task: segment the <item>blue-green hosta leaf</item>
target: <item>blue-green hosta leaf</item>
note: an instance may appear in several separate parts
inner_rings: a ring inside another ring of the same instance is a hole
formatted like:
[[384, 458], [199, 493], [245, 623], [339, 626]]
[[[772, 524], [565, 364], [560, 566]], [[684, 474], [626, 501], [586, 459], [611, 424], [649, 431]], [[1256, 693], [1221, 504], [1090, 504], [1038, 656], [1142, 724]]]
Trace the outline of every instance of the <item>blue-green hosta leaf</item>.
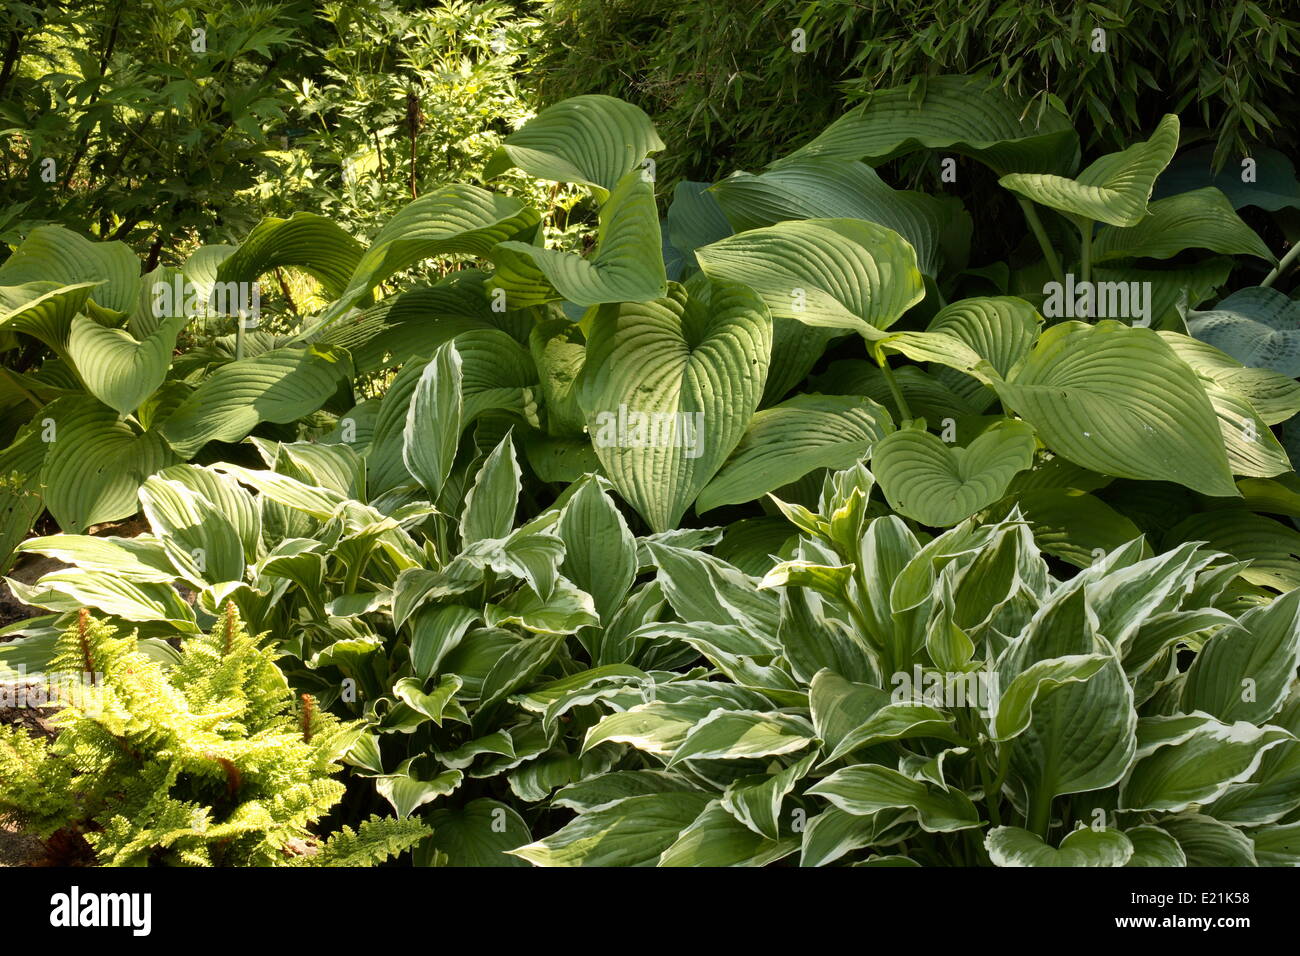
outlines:
[[87, 299], [97, 284], [90, 282], [67, 285], [40, 280], [11, 286], [0, 286], [0, 332], [20, 332], [34, 336], [53, 349], [60, 350], [65, 346], [74, 317], [86, 307]]
[[285, 423], [293, 421], [319, 408], [352, 373], [346, 353], [310, 347], [277, 349], [223, 366], [206, 379], [161, 425], [162, 434], [179, 454], [190, 458], [208, 441], [235, 442], [244, 437], [261, 422]]
[[1225, 195], [1217, 189], [1210, 187], [1151, 202], [1147, 216], [1136, 224], [1127, 227], [1105, 226], [1098, 231], [1093, 248], [1095, 261], [1126, 258], [1168, 259], [1188, 248], [1206, 249], [1227, 255], [1252, 255], [1270, 262], [1276, 259], [1258, 234], [1239, 218]]
[[1049, 328], [1010, 380], [994, 385], [1004, 404], [1030, 423], [1048, 448], [1084, 468], [1120, 477], [1173, 481], [1208, 495], [1238, 497], [1230, 472], [1217, 417], [1196, 373], [1154, 332], [1107, 320], [1094, 325], [1068, 321]]
[[68, 355], [91, 394], [123, 415], [129, 415], [162, 383], [171, 364], [175, 340], [186, 319], [163, 319], [156, 330], [141, 342], [121, 329], [105, 329], [103, 325], [80, 315], [74, 318], [68, 339]]
[[720, 282], [695, 284], [699, 294], [689, 294], [684, 286], [671, 284], [668, 297], [652, 302], [608, 306], [598, 311], [589, 339], [580, 397], [598, 457], [615, 486], [657, 532], [673, 528], [739, 442], [762, 394], [772, 342], [772, 326], [762, 302], [743, 286]]
[[1256, 287], [1239, 290], [1220, 301], [1212, 310], [1191, 313], [1186, 324], [1191, 335], [1221, 350], [1247, 366], [1275, 371], [1289, 378], [1300, 377], [1300, 304], [1273, 288]]
[[571, 97], [544, 109], [521, 128], [507, 137], [484, 171], [484, 178], [491, 178], [514, 166], [539, 179], [588, 185], [598, 200], [602, 202], [624, 176], [639, 168], [648, 154], [662, 150], [664, 146], [646, 113], [636, 106], [611, 96], [590, 94]]
[[918, 824], [927, 832], [948, 832], [978, 827], [981, 823], [978, 812], [967, 796], [958, 789], [946, 790], [933, 784], [914, 780], [899, 772], [880, 765], [855, 765], [838, 770], [809, 789], [806, 793], [824, 797], [837, 807], [849, 813], [866, 816], [888, 808], [907, 808], [916, 811]]
[[1295, 740], [1288, 732], [1276, 727], [1257, 727], [1245, 721], [1226, 724], [1198, 711], [1192, 714], [1143, 718], [1138, 722], [1136, 759], [1120, 787], [1120, 808], [1126, 810], [1160, 810], [1177, 812], [1196, 805], [1212, 803], [1233, 785], [1252, 776], [1268, 749]]
[[111, 409], [88, 397], [70, 397], [47, 405], [41, 414], [52, 422], [52, 436], [42, 469], [46, 506], [64, 531], [80, 532], [92, 524], [128, 517], [138, 510], [137, 491], [146, 478], [175, 460], [163, 437], [153, 431], [138, 434]]
[[564, 559], [561, 569], [566, 578], [591, 595], [597, 612], [603, 624], [609, 626], [637, 576], [636, 543], [621, 513], [595, 480], [585, 478], [565, 505], [556, 531], [564, 543]]
[[674, 188], [673, 199], [668, 209], [664, 231], [666, 239], [677, 252], [684, 256], [685, 266], [681, 275], [669, 276], [678, 282], [698, 268], [694, 250], [730, 235], [734, 232], [709, 183], [682, 180]]
[[1148, 202], [1156, 179], [1168, 164], [1177, 148], [1180, 128], [1177, 114], [1168, 114], [1161, 120], [1151, 138], [1120, 152], [1105, 155], [1094, 162], [1073, 179], [1044, 173], [1013, 173], [1002, 177], [1000, 184], [1015, 193], [1040, 204], [1075, 217], [1126, 227], [1135, 226], [1148, 215]]
[[919, 149], [943, 149], [977, 159], [1000, 173], [1049, 169], [1066, 173], [1078, 159], [1078, 139], [1066, 114], [1045, 103], [1035, 106], [982, 78], [950, 75], [926, 78], [923, 84], [874, 92], [865, 103], [846, 114], [809, 143], [772, 165], [778, 166], [818, 156], [862, 160], [874, 166]]
[[728, 461], [697, 498], [696, 509], [701, 513], [720, 506], [754, 500], [819, 468], [844, 469], [867, 457], [874, 443], [893, 430], [892, 420], [884, 408], [865, 396], [830, 396], [803, 394], [756, 413]]
[[691, 825], [681, 831], [675, 842], [663, 852], [658, 862], [659, 867], [688, 867], [763, 866], [786, 857], [799, 849], [799, 837], [768, 838], [745, 826], [718, 801], [713, 801]]
[[244, 548], [239, 533], [229, 518], [204, 497], [180, 482], [154, 476], [145, 481], [140, 490], [141, 506], [154, 532], [159, 535], [167, 551], [172, 554], [174, 563], [194, 580], [211, 584], [243, 580], [245, 564]]
[[1298, 587], [1266, 605], [1250, 609], [1239, 618], [1239, 627], [1221, 629], [1203, 645], [1187, 674], [1182, 693], [1182, 709], [1186, 711], [1204, 711], [1223, 721], [1247, 721], [1260, 725], [1274, 715], [1283, 704], [1300, 663], [1300, 591]]
[[903, 429], [878, 440], [872, 451], [872, 468], [893, 510], [930, 526], [949, 527], [1001, 498], [1015, 474], [1032, 466], [1035, 447], [1034, 430], [1022, 422], [1012, 420], [995, 423], [965, 448], [950, 445], [935, 435], [916, 429]]
[[799, 751], [812, 744], [815, 738], [813, 727], [800, 717], [773, 712], [717, 710], [698, 722], [680, 743], [668, 764], [669, 768], [682, 761], [692, 759], [735, 759], [774, 756]]
[[1175, 332], [1163, 331], [1159, 334], [1183, 361], [1189, 365], [1206, 381], [1247, 401], [1268, 426], [1284, 423], [1300, 412], [1300, 383], [1287, 376], [1272, 370], [1247, 366], [1208, 343]]
[[378, 284], [393, 274], [429, 258], [461, 254], [484, 257], [499, 243], [535, 227], [539, 219], [538, 214], [515, 199], [495, 194], [474, 186], [457, 184], [444, 186], [407, 204], [383, 226], [358, 262], [344, 291], [322, 316], [321, 325], [330, 323], [367, 298]]
[[633, 796], [599, 806], [581, 815], [550, 836], [510, 852], [538, 866], [655, 866], [662, 852], [677, 841], [678, 834], [696, 820], [711, 800], [705, 793], [676, 791]]
[[520, 588], [498, 604], [487, 604], [485, 613], [488, 624], [495, 627], [512, 624], [538, 634], [553, 635], [571, 634], [586, 626], [594, 626], [600, 623], [590, 595], [561, 578], [547, 599], [540, 598], [531, 588]]
[[466, 496], [460, 527], [462, 542], [466, 546], [482, 540], [504, 539], [509, 535], [514, 523], [521, 486], [521, 471], [517, 460], [511, 435], [509, 432], [487, 457], [477, 474], [472, 487]]
[[312, 213], [297, 212], [287, 219], [268, 217], [259, 222], [236, 249], [223, 258], [215, 273], [214, 282], [252, 282], [265, 273], [282, 266], [293, 266], [316, 278], [330, 298], [342, 295], [363, 253], [363, 245], [329, 219]]
[[516, 307], [538, 305], [562, 299], [583, 307], [606, 303], [656, 300], [665, 294], [666, 280], [652, 184], [635, 171], [623, 177], [601, 209], [596, 248], [591, 258], [520, 241], [508, 241], [498, 244], [490, 255], [497, 268], [491, 286], [505, 291], [511, 304]]
[[1018, 827], [1002, 826], [990, 830], [985, 838], [985, 845], [994, 864], [1001, 867], [1125, 867], [1134, 854], [1134, 846], [1126, 834], [1116, 830], [1095, 830], [1089, 827], [1081, 827], [1066, 835], [1057, 848], [1052, 847], [1035, 834]]
[[469, 802], [462, 808], [436, 808], [423, 818], [433, 829], [433, 834], [420, 848], [419, 853], [437, 861], [436, 865], [456, 867], [526, 867], [527, 863], [509, 852], [531, 841], [531, 834], [526, 823], [513, 808], [496, 800], [481, 798]]
[[66, 286], [89, 282], [98, 284], [90, 291], [89, 306], [93, 317], [107, 321], [122, 318], [136, 309], [141, 291], [141, 263], [129, 247], [120, 241], [94, 242], [61, 226], [49, 225], [36, 227], [0, 267], [0, 286], [15, 286], [35, 282], [51, 282]]
[[736, 173], [710, 188], [734, 229], [739, 232], [773, 225], [786, 220], [832, 218], [850, 218], [873, 222], [899, 233], [916, 251], [920, 272], [936, 279], [945, 261], [941, 239], [954, 218], [963, 215], [958, 201], [890, 188], [869, 165], [835, 158], [810, 158], [779, 165], [759, 175]]
[[1300, 208], [1300, 186], [1292, 161], [1283, 152], [1256, 144], [1251, 151], [1250, 160], [1254, 167], [1255, 177], [1250, 182], [1244, 179], [1245, 160], [1239, 165], [1229, 163], [1218, 170], [1214, 160], [1215, 146], [1208, 145], [1181, 152], [1170, 164], [1157, 183], [1155, 195], [1161, 198], [1213, 186], [1222, 191], [1229, 199], [1236, 210], [1251, 205], [1271, 212], [1290, 207]]

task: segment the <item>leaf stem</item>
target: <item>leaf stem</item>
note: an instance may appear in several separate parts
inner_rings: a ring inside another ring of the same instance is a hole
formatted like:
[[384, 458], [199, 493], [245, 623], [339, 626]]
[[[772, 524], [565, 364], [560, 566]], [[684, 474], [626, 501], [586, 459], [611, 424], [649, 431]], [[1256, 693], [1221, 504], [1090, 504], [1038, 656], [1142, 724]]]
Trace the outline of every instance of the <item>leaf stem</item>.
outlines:
[[905, 422], [913, 419], [912, 411], [884, 355], [880, 354], [877, 359], [890, 391], [897, 405], [901, 420]]
[[1091, 281], [1092, 253], [1092, 223], [1088, 221], [1080, 222], [1081, 246], [1081, 281], [1087, 283]]
[[1054, 278], [1064, 287], [1065, 283], [1065, 276], [1059, 259], [1048, 239], [1046, 232], [1038, 215], [1031, 202], [1025, 199], [1018, 199], [1028, 223], [1044, 254], [1045, 259]]
[[1300, 255], [1300, 242], [1296, 242], [1281, 260], [1277, 266], [1272, 270], [1260, 284], [1261, 287], [1271, 287], [1276, 280], [1292, 265]]

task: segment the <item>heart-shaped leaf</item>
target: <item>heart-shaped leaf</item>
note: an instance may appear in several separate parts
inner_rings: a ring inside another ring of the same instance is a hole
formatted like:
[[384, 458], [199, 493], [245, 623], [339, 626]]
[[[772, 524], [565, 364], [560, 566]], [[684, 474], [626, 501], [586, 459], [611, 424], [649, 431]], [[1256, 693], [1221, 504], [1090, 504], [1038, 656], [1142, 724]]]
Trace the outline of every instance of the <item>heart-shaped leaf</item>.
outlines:
[[1300, 304], [1275, 289], [1263, 287], [1241, 289], [1220, 301], [1212, 310], [1191, 313], [1187, 322], [1188, 331], [1194, 337], [1212, 345], [1248, 366], [1272, 370], [1293, 379], [1300, 376]]
[[1093, 248], [1095, 261], [1133, 257], [1167, 259], [1188, 248], [1204, 249], [1231, 255], [1253, 255], [1271, 263], [1275, 258], [1258, 234], [1239, 218], [1224, 193], [1211, 187], [1151, 202], [1147, 216], [1131, 227], [1105, 226], [1098, 231]]
[[1063, 838], [1059, 848], [1052, 847], [1035, 834], [1018, 827], [1002, 826], [990, 830], [985, 839], [985, 845], [995, 865], [1003, 867], [1084, 867], [1121, 867], [1126, 865], [1134, 851], [1133, 845], [1125, 834], [1115, 830], [1097, 830], [1087, 827], [1080, 827]]
[[67, 353], [89, 391], [98, 399], [124, 415], [131, 413], [163, 383], [169, 369], [177, 335], [186, 322], [184, 317], [162, 319], [156, 330], [140, 341], [122, 329], [107, 328], [79, 314], [72, 321], [67, 344]]

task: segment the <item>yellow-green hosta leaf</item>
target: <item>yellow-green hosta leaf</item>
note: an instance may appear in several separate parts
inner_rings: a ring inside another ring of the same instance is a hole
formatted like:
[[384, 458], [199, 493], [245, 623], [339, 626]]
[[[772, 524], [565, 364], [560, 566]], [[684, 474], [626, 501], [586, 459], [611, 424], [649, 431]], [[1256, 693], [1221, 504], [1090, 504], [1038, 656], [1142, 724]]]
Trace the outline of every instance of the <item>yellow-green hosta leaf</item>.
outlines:
[[156, 540], [147, 540], [147, 536], [124, 538], [74, 534], [60, 534], [26, 539], [15, 548], [16, 553], [32, 552], [45, 555], [87, 571], [102, 571], [118, 575], [126, 580], [138, 583], [168, 583], [176, 580], [176, 570], [169, 561], [161, 545]]
[[1300, 587], [1300, 533], [1292, 526], [1242, 508], [1225, 508], [1195, 514], [1185, 519], [1168, 532], [1167, 542], [1204, 541], [1212, 548], [1226, 553], [1239, 561], [1250, 562], [1240, 573], [1240, 577], [1246, 582], [1285, 591]]
[[484, 178], [489, 179], [514, 166], [539, 179], [580, 184], [590, 187], [597, 200], [603, 202], [625, 175], [640, 168], [647, 155], [665, 148], [646, 113], [634, 105], [611, 96], [592, 94], [572, 97], [544, 109], [521, 128], [507, 137], [484, 171]]
[[239, 441], [262, 421], [277, 423], [290, 422], [319, 408], [351, 374], [347, 354], [338, 350], [309, 347], [278, 349], [222, 366], [202, 383], [161, 425], [162, 434], [179, 454], [190, 457], [209, 441]]
[[1001, 498], [1014, 475], [1032, 465], [1036, 445], [1032, 427], [1014, 420], [995, 423], [964, 448], [946, 443], [937, 436], [914, 428], [897, 431], [878, 441], [872, 450], [872, 470], [894, 510], [932, 527], [945, 527], [958, 522]]
[[62, 613], [76, 612], [83, 608], [91, 608], [105, 614], [135, 622], [161, 622], [190, 633], [198, 633], [193, 610], [170, 583], [131, 582], [113, 571], [88, 571], [72, 568], [46, 574], [30, 587], [12, 579], [6, 579], [16, 598], [25, 604]]
[[977, 827], [981, 824], [978, 812], [967, 796], [958, 789], [946, 790], [934, 784], [914, 780], [895, 770], [880, 765], [855, 765], [838, 770], [809, 789], [806, 793], [824, 797], [841, 810], [860, 816], [869, 815], [888, 808], [909, 808], [916, 811], [918, 824], [928, 833], [949, 832]]
[[[363, 246], [331, 220], [313, 213], [297, 212], [287, 219], [268, 217], [259, 222], [237, 248], [222, 259], [208, 285], [218, 282], [252, 282], [265, 273], [283, 265], [300, 269], [317, 279], [331, 298], [343, 294], [363, 254]], [[195, 271], [208, 263], [194, 262]], [[187, 261], [186, 270], [191, 271], [191, 263]]]
[[1138, 722], [1136, 759], [1120, 786], [1119, 805], [1120, 810], [1180, 811], [1203, 804], [1211, 804], [1233, 784], [1247, 780], [1256, 770], [1268, 749], [1295, 739], [1287, 732], [1277, 727], [1258, 727], [1246, 721], [1223, 723], [1201, 712], [1144, 718]]
[[141, 292], [141, 263], [129, 246], [117, 241], [95, 242], [61, 226], [50, 225], [34, 228], [0, 268], [0, 286], [13, 286], [36, 282], [52, 282], [62, 285], [75, 285], [88, 282], [96, 284], [89, 297], [87, 309], [97, 321], [112, 322], [119, 320], [137, 308]]
[[91, 394], [123, 415], [130, 414], [161, 385], [169, 370], [177, 335], [188, 321], [183, 317], [162, 319], [156, 330], [140, 341], [123, 329], [107, 328], [79, 314], [72, 321], [66, 349], [68, 356]]
[[1037, 835], [1019, 827], [1001, 826], [989, 831], [985, 839], [985, 845], [994, 864], [1003, 867], [1120, 867], [1127, 865], [1134, 853], [1134, 847], [1126, 834], [1116, 830], [1096, 830], [1085, 826], [1074, 830], [1062, 839], [1059, 847], [1053, 847], [1045, 842]]
[[1285, 449], [1269, 428], [1265, 421], [1247, 400], [1208, 382], [1204, 387], [1218, 417], [1230, 468], [1233, 474], [1242, 476], [1268, 478], [1292, 472], [1292, 464]]
[[34, 281], [10, 286], [0, 286], [0, 331], [25, 333], [35, 337], [54, 350], [60, 351], [64, 348], [74, 317], [85, 308], [89, 296], [98, 284], [94, 282], [85, 282], [69, 285], [46, 281]]
[[1077, 322], [1064, 322], [1047, 330], [1010, 380], [994, 385], [1005, 406], [1032, 424], [1042, 441], [1053, 451], [1080, 466], [1118, 477], [1173, 481], [1209, 495], [1237, 497], [1216, 414], [1197, 374], [1152, 330], [1131, 328], [1111, 320], [1092, 326]]
[[1300, 412], [1300, 384], [1292, 378], [1273, 370], [1248, 366], [1210, 344], [1177, 332], [1161, 331], [1160, 335], [1183, 361], [1192, 367], [1203, 379], [1247, 401], [1269, 426], [1283, 423]]
[[113, 411], [90, 397], [69, 397], [46, 406], [42, 413], [51, 423], [51, 439], [42, 470], [42, 481], [46, 488], [46, 505], [62, 529], [78, 533], [93, 524], [129, 517], [138, 510], [137, 491], [146, 478], [176, 460], [161, 435], [151, 431], [139, 434]]
[[708, 795], [701, 792], [678, 792], [648, 793], [630, 797], [599, 806], [582, 814], [554, 834], [509, 852], [538, 866], [655, 866], [662, 852], [676, 842], [679, 834], [696, 820], [710, 802]]
[[1073, 179], [1051, 174], [1031, 172], [1012, 173], [1001, 178], [1000, 184], [1018, 195], [1071, 216], [1121, 227], [1135, 226], [1148, 215], [1148, 202], [1156, 179], [1172, 158], [1178, 144], [1180, 127], [1177, 115], [1168, 113], [1160, 122], [1150, 139], [1119, 152], [1105, 155], [1094, 162]]
[[925, 83], [875, 92], [864, 104], [847, 113], [809, 143], [773, 165], [779, 166], [814, 157], [831, 157], [864, 161], [874, 166], [918, 149], [943, 149], [977, 159], [1000, 173], [1049, 169], [1067, 173], [1077, 160], [1078, 139], [1067, 116], [1054, 105], [1034, 104], [1011, 94], [983, 78], [950, 75], [925, 78]]
[[930, 322], [927, 332], [942, 333], [958, 339], [989, 364], [1001, 376], [1006, 377], [1028, 353], [1038, 336], [1043, 319], [1026, 300], [1011, 296], [960, 299], [940, 310]]
[[772, 343], [771, 321], [763, 304], [748, 288], [731, 283], [699, 282], [688, 289], [671, 283], [668, 296], [653, 302], [609, 305], [597, 311], [590, 331], [580, 397], [597, 456], [619, 493], [636, 508], [656, 532], [672, 529], [740, 441], [762, 394]]
[[489, 254], [497, 268], [491, 282], [492, 288], [504, 290], [513, 308], [536, 305], [563, 299], [583, 307], [606, 303], [654, 300], [665, 295], [666, 283], [661, 237], [652, 184], [633, 171], [622, 178], [600, 210], [596, 249], [591, 258], [520, 241], [500, 242]]
[[1257, 233], [1241, 220], [1225, 195], [1216, 188], [1208, 187], [1150, 202], [1147, 216], [1134, 225], [1127, 227], [1105, 226], [1099, 230], [1094, 241], [1093, 252], [1096, 261], [1133, 257], [1141, 258], [1168, 259], [1188, 248], [1203, 249], [1230, 255], [1252, 255], [1272, 263], [1275, 257]]
[[538, 214], [515, 199], [495, 194], [473, 186], [456, 184], [442, 187], [406, 205], [384, 225], [357, 263], [343, 292], [322, 316], [322, 324], [331, 322], [368, 297], [378, 284], [393, 274], [429, 258], [461, 254], [484, 257], [500, 242], [534, 229], [539, 220]]
[[794, 481], [819, 468], [844, 469], [867, 457], [874, 443], [895, 428], [886, 409], [865, 396], [836, 396], [801, 394], [775, 406], [757, 412], [730, 458], [697, 499], [696, 508], [699, 514], [722, 505], [750, 501]]

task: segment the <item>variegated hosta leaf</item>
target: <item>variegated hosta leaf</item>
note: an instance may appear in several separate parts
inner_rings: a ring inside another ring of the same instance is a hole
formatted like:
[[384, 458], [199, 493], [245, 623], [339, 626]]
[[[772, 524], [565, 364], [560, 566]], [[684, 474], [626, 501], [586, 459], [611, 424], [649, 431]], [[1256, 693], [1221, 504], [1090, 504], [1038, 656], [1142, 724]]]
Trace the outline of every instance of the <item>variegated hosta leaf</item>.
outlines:
[[978, 827], [981, 823], [978, 812], [967, 796], [957, 788], [946, 790], [934, 784], [914, 780], [899, 772], [880, 765], [855, 765], [838, 770], [809, 789], [807, 793], [824, 797], [838, 808], [855, 815], [869, 815], [888, 808], [906, 808], [915, 810], [919, 824], [927, 833], [948, 832]]
[[657, 532], [672, 529], [741, 439], [762, 393], [771, 347], [771, 323], [763, 303], [745, 287], [723, 282], [693, 283], [690, 295], [685, 287], [671, 283], [668, 297], [652, 302], [605, 306], [596, 314], [589, 337], [580, 398], [596, 453], [615, 486]]
[[[401, 445], [401, 459], [407, 471], [436, 499], [450, 473], [459, 442], [462, 424], [462, 390], [461, 357], [452, 342], [440, 347], [424, 367], [409, 399]], [[376, 490], [391, 485], [391, 474], [387, 468], [377, 479]], [[397, 411], [402, 392], [389, 388]]]
[[140, 490], [141, 506], [155, 533], [159, 534], [173, 561], [199, 583], [216, 584], [243, 579], [245, 566], [243, 544], [233, 523], [200, 494], [180, 483], [155, 476], [146, 480]]
[[797, 836], [788, 835], [783, 838], [768, 838], [747, 827], [727, 810], [721, 802], [713, 801], [693, 823], [682, 831], [675, 842], [662, 853], [657, 866], [680, 867], [763, 866], [781, 859], [797, 851], [801, 842]]
[[1098, 231], [1093, 249], [1096, 261], [1125, 258], [1144, 258], [1167, 259], [1186, 249], [1195, 248], [1231, 255], [1252, 255], [1272, 263], [1275, 257], [1257, 233], [1241, 220], [1224, 194], [1216, 188], [1209, 187], [1150, 202], [1148, 216], [1130, 227], [1105, 226]]
[[794, 481], [819, 468], [844, 469], [869, 456], [873, 444], [894, 429], [888, 411], [866, 396], [828, 396], [803, 393], [780, 404], [757, 412], [730, 458], [696, 500], [697, 511], [701, 513], [722, 505], [750, 501]]
[[1089, 827], [1081, 827], [1066, 835], [1058, 848], [1052, 847], [1035, 834], [1018, 827], [1005, 826], [991, 829], [985, 837], [985, 845], [995, 865], [1003, 867], [1037, 866], [1058, 867], [1125, 867], [1134, 853], [1134, 846], [1127, 835], [1116, 830], [1095, 830]]
[[538, 214], [515, 199], [498, 195], [470, 185], [448, 185], [411, 202], [394, 215], [375, 236], [371, 244], [357, 263], [344, 291], [322, 316], [321, 325], [331, 322], [368, 297], [376, 286], [391, 275], [429, 258], [460, 254], [485, 257], [497, 243], [533, 229], [539, 221]]
[[128, 245], [119, 241], [95, 242], [61, 226], [51, 225], [34, 228], [0, 268], [0, 286], [17, 286], [35, 282], [52, 282], [64, 287], [88, 282], [96, 284], [90, 293], [87, 307], [92, 317], [105, 322], [115, 322], [132, 312], [138, 304], [141, 288], [141, 264]]
[[893, 510], [933, 527], [949, 527], [1001, 498], [1015, 474], [1032, 466], [1036, 444], [1032, 427], [1014, 419], [997, 422], [964, 448], [948, 444], [937, 436], [914, 427], [896, 431], [877, 442], [872, 451], [872, 468]]
[[268, 217], [258, 223], [239, 246], [221, 261], [212, 282], [252, 282], [265, 273], [282, 266], [293, 266], [316, 278], [330, 297], [343, 295], [363, 253], [363, 246], [331, 220], [313, 213], [297, 212], [287, 219]]
[[1161, 121], [1150, 139], [1122, 151], [1101, 157], [1072, 179], [1061, 176], [1034, 172], [1013, 173], [1002, 177], [1000, 184], [1015, 193], [1040, 204], [1081, 219], [1126, 227], [1135, 226], [1148, 215], [1148, 202], [1156, 179], [1170, 161], [1178, 145], [1180, 123], [1176, 114], [1168, 114]]
[[808, 144], [772, 165], [777, 166], [819, 156], [862, 160], [874, 166], [918, 149], [945, 149], [980, 160], [998, 172], [1041, 170], [1068, 173], [1077, 161], [1078, 139], [1068, 118], [1056, 107], [1043, 102], [1036, 106], [981, 78], [950, 75], [927, 78], [913, 87], [875, 91], [865, 103], [846, 114]]
[[592, 94], [571, 97], [544, 109], [521, 128], [507, 137], [484, 171], [484, 178], [491, 178], [514, 166], [539, 179], [588, 185], [599, 202], [603, 201], [625, 175], [639, 168], [647, 155], [665, 148], [646, 113], [636, 106], [611, 96]]
[[710, 802], [707, 794], [696, 792], [663, 792], [629, 797], [599, 806], [582, 814], [550, 836], [510, 852], [538, 866], [656, 866], [661, 853], [676, 842], [679, 833], [696, 820]]
[[537, 305], [562, 299], [583, 307], [605, 303], [649, 301], [664, 296], [666, 284], [660, 234], [652, 184], [635, 171], [624, 176], [601, 208], [596, 250], [590, 258], [521, 241], [500, 242], [489, 254], [497, 269], [492, 279], [492, 288], [504, 290], [514, 308]]
[[208, 378], [168, 416], [161, 426], [162, 434], [179, 454], [190, 458], [208, 441], [239, 441], [261, 422], [291, 422], [319, 408], [351, 374], [350, 364], [345, 353], [316, 347], [278, 349], [222, 366]]
[[73, 318], [67, 343], [67, 354], [87, 388], [95, 397], [124, 415], [130, 414], [163, 383], [169, 369], [177, 335], [187, 322], [184, 317], [163, 319], [156, 330], [140, 341], [122, 329], [108, 328], [80, 315]]
[[1010, 380], [994, 385], [1004, 404], [1032, 425], [1044, 443], [1053, 451], [1082, 467], [1113, 476], [1172, 481], [1209, 495], [1238, 497], [1228, 464], [1217, 417], [1198, 377], [1154, 331], [1103, 321], [1094, 326], [1068, 321], [1048, 329]]
[[1191, 335], [1221, 350], [1247, 366], [1274, 371], [1293, 379], [1300, 376], [1300, 304], [1275, 289], [1261, 287], [1242, 289], [1221, 300], [1212, 310], [1192, 313], [1186, 325]]

